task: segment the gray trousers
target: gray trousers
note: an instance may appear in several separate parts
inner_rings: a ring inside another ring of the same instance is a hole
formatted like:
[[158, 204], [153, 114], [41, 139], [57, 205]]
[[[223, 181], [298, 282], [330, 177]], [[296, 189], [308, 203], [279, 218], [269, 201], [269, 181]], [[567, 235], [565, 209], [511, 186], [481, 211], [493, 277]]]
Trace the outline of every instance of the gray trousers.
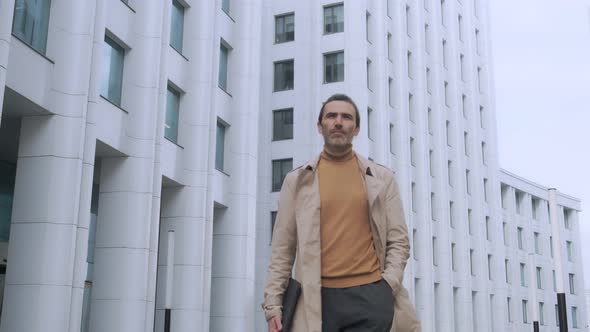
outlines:
[[385, 280], [381, 280], [373, 283], [346, 288], [322, 288], [321, 292], [322, 300], [322, 332], [387, 332], [391, 330], [394, 314], [394, 299], [392, 290]]

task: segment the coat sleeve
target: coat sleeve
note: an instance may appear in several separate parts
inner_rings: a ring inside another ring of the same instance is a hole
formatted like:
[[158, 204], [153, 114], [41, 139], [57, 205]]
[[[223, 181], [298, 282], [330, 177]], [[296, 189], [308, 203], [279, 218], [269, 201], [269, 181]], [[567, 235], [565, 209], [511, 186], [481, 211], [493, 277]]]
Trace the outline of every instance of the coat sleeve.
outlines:
[[383, 277], [391, 287], [396, 295], [400, 289], [403, 277], [403, 273], [410, 253], [410, 247], [403, 207], [398, 186], [392, 175], [389, 175], [387, 181], [385, 205], [387, 224], [385, 258], [385, 265]]
[[291, 277], [294, 260], [295, 260], [297, 243], [294, 192], [292, 187], [294, 173], [289, 173], [285, 179], [280, 192], [278, 204], [278, 211], [273, 232], [270, 263], [268, 269], [264, 294], [264, 302], [262, 306], [266, 319], [268, 320], [273, 317], [281, 314], [283, 294], [287, 287], [290, 276]]

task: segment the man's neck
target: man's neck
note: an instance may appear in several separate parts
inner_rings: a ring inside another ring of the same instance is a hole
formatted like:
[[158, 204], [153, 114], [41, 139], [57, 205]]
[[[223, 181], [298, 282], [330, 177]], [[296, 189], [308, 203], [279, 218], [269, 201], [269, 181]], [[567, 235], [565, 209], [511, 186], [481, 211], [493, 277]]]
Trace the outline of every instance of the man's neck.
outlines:
[[347, 160], [353, 155], [352, 144], [348, 144], [347, 146], [335, 148], [324, 145], [324, 149], [322, 153], [327, 159], [334, 160]]

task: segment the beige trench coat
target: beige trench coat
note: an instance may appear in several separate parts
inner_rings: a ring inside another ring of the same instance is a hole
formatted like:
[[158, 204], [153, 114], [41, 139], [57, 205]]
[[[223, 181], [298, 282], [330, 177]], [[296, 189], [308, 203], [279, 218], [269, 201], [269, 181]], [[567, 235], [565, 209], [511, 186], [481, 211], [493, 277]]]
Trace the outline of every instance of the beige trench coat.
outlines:
[[[268, 271], [263, 307], [267, 320], [281, 312], [282, 297], [295, 265], [295, 277], [302, 285], [302, 293], [297, 306], [292, 331], [297, 332], [321, 332], [321, 256], [320, 233], [320, 202], [317, 172], [318, 156], [314, 160], [288, 173], [284, 181], [280, 194], [278, 212], [272, 240], [272, 253]], [[390, 170], [357, 155], [369, 202], [370, 224], [375, 247], [383, 277], [392, 288], [395, 299], [395, 308], [393, 332], [420, 331], [420, 326], [406, 290], [402, 285], [403, 273], [410, 250], [408, 235], [399, 189]]]

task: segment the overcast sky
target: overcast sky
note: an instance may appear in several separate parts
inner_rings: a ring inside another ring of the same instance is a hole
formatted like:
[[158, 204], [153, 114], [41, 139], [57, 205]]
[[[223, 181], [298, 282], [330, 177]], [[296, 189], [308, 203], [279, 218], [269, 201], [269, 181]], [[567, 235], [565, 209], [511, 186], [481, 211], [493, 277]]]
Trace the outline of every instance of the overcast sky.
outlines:
[[491, 39], [495, 85], [500, 167], [547, 187], [555, 187], [561, 192], [581, 199], [583, 211], [579, 215], [583, 259], [585, 266], [586, 289], [590, 287], [590, 183], [590, 0], [489, 0], [491, 12]]

